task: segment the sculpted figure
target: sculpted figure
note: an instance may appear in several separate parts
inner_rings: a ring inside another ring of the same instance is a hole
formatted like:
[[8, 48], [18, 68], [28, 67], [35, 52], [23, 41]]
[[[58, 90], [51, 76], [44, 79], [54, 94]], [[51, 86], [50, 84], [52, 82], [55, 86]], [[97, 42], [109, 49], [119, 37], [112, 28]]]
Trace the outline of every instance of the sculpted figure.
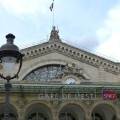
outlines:
[[57, 30], [56, 29], [54, 25], [53, 27], [50, 35], [50, 40], [49, 38], [50, 42], [52, 40], [56, 40], [54, 41], [58, 40], [56, 41], [60, 40], [59, 33], [58, 35], [59, 31]]

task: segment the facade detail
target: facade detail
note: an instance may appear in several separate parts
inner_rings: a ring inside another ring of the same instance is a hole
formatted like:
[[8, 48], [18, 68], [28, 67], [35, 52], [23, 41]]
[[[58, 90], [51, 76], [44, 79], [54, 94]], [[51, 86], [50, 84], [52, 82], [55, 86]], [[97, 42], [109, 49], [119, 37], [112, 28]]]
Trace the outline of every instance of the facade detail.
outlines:
[[90, 79], [86, 73], [85, 73], [83, 68], [80, 68], [73, 63], [72, 65], [70, 64], [71, 65], [67, 64], [64, 69], [63, 76], [66, 76], [73, 75], [79, 78], [79, 79], [88, 80]]
[[57, 31], [55, 26], [53, 26], [50, 36], [49, 42], [53, 42], [58, 41], [56, 42], [61, 42], [60, 38], [58, 32], [59, 34], [59, 30], [58, 29]]
[[[10, 120], [120, 120], [120, 84], [119, 86], [120, 80], [120, 64], [106, 59], [83, 50], [74, 47], [65, 43], [60, 39], [59, 32], [54, 25], [50, 34], [48, 42], [34, 46], [29, 47], [21, 50], [22, 53], [25, 54], [21, 71], [18, 79], [12, 80], [12, 87], [10, 95], [10, 103], [8, 110], [9, 110]], [[4, 87], [4, 80], [0, 79], [0, 120], [4, 119], [3, 118], [4, 110], [4, 96], [5, 92]], [[2, 71], [2, 66], [0, 63], [0, 71]]]
[[51, 80], [57, 79], [60, 78], [58, 79], [62, 78], [62, 77], [64, 73], [64, 66], [62, 65], [45, 65], [47, 66], [43, 66], [33, 71], [27, 75], [24, 79], [24, 80], [39, 81], [47, 82]]

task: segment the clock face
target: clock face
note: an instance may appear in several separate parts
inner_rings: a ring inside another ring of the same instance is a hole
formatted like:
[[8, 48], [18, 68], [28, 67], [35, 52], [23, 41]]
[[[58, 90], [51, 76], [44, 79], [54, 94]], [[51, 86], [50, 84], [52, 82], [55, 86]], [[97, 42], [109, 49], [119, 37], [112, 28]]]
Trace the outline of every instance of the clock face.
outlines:
[[67, 84], [76, 84], [76, 80], [72, 78], [68, 78], [65, 82]]

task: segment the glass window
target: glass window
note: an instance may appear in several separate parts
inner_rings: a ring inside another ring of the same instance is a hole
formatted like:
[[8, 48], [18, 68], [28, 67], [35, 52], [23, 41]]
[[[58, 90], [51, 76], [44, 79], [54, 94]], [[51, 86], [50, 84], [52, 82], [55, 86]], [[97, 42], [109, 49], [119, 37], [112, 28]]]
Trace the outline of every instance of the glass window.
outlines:
[[46, 81], [54, 79], [56, 79], [61, 75], [63, 74], [64, 66], [62, 65], [55, 64], [51, 65], [46, 65], [36, 69], [32, 71], [27, 75], [25, 76], [24, 80], [29, 80], [32, 81], [30, 80], [37, 81]]
[[38, 113], [33, 113], [30, 115], [29, 115], [27, 120], [48, 120], [44, 114], [40, 113], [36, 112]]
[[61, 113], [59, 117], [60, 120], [76, 120], [72, 114], [67, 112], [63, 113]]

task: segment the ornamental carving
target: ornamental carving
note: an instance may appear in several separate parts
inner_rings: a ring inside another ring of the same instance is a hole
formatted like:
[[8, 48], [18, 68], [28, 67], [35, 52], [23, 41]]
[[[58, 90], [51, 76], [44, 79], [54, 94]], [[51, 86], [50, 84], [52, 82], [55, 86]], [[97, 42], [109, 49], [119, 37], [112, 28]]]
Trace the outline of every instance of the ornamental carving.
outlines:
[[64, 69], [63, 76], [73, 75], [82, 79], [87, 80], [89, 79], [88, 75], [86, 74], [83, 68], [77, 67], [74, 63], [72, 64], [66, 64], [65, 68]]
[[57, 79], [61, 79], [67, 76], [72, 75], [73, 75], [81, 79], [88, 80], [89, 78], [82, 68], [78, 68], [74, 65], [76, 64], [72, 64], [71, 66], [68, 64], [64, 65], [52, 64], [50, 65], [48, 65], [42, 66], [32, 71], [25, 76], [23, 80], [34, 81], [46, 82], [53, 81]]

